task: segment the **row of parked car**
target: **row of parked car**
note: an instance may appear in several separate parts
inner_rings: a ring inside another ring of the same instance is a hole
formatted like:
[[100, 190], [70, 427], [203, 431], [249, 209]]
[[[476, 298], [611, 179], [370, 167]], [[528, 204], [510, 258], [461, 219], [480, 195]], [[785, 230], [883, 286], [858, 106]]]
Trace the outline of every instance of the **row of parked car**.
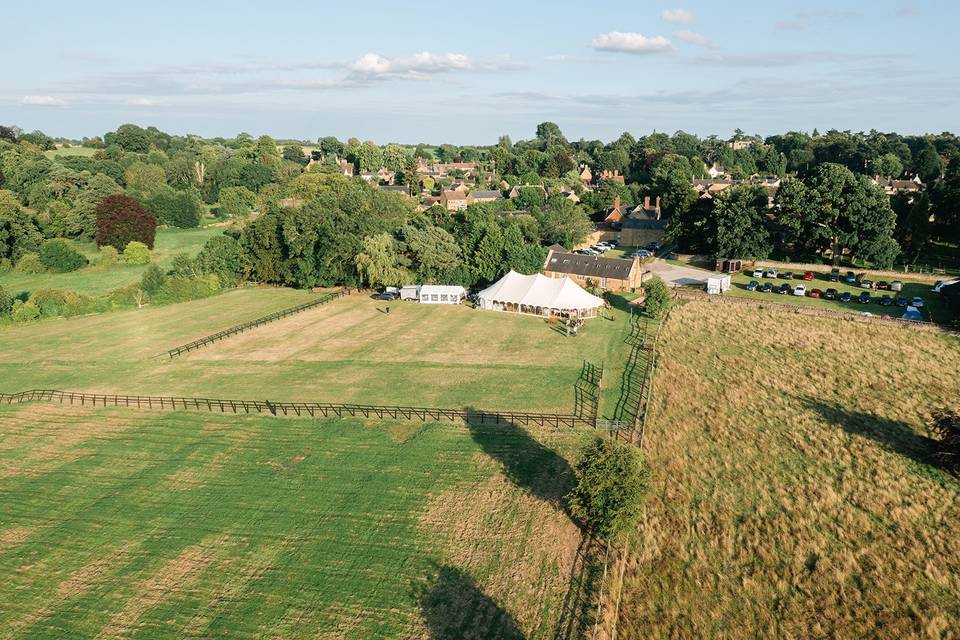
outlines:
[[803, 297], [820, 298], [848, 303], [855, 300], [862, 304], [869, 304], [873, 302], [885, 306], [895, 306], [904, 308], [910, 306], [920, 308], [924, 306], [924, 300], [920, 297], [915, 297], [911, 299], [901, 295], [895, 297], [885, 294], [879, 297], [873, 297], [866, 291], [860, 293], [856, 298], [849, 292], [840, 292], [834, 288], [829, 288], [824, 291], [818, 288], [807, 289], [804, 284], [794, 285], [783, 283], [776, 288], [772, 283], [768, 282], [761, 284], [756, 280], [752, 280], [746, 287], [748, 291], [759, 291], [765, 293], [775, 293], [783, 295], [791, 295]]
[[[854, 284], [866, 289], [888, 290], [897, 292], [902, 291], [903, 282], [899, 281], [875, 281], [865, 278], [862, 274], [858, 276], [853, 271], [849, 271], [841, 278], [839, 269], [833, 269], [826, 279], [832, 282], [838, 282], [842, 279], [846, 284]], [[779, 272], [774, 268], [757, 268], [752, 271], [752, 278], [767, 278], [774, 279], [779, 278], [789, 280], [795, 277], [792, 272]], [[815, 274], [811, 271], [807, 271], [801, 275], [797, 277], [806, 281], [811, 281], [815, 279]]]
[[609, 241], [604, 241], [596, 243], [590, 247], [576, 250], [573, 252], [578, 254], [595, 256], [600, 255], [614, 248], [619, 244], [617, 240], [613, 240]]

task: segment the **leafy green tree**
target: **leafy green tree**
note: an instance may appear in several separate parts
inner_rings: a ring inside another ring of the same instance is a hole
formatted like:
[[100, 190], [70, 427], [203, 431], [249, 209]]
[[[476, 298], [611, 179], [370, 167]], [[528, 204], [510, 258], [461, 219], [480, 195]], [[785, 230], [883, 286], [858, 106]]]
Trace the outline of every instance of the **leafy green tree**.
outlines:
[[404, 265], [405, 260], [399, 251], [394, 238], [387, 233], [381, 233], [376, 235], [365, 237], [362, 242], [362, 251], [356, 255], [355, 262], [360, 282], [374, 288], [389, 286], [398, 286], [405, 283], [409, 275]]
[[944, 177], [934, 184], [930, 192], [931, 206], [934, 217], [934, 229], [937, 235], [945, 240], [955, 243], [960, 243], [960, 158], [955, 158], [947, 167]]
[[153, 295], [160, 291], [167, 278], [163, 270], [155, 264], [150, 264], [146, 269], [143, 274], [140, 281], [140, 289], [149, 295]]
[[902, 249], [907, 262], [915, 261], [923, 253], [929, 242], [932, 230], [930, 219], [931, 204], [930, 197], [927, 193], [897, 195], [891, 198], [891, 206], [896, 216], [896, 225], [895, 238]]
[[282, 158], [287, 161], [296, 163], [300, 165], [307, 164], [308, 160], [304, 153], [303, 147], [295, 144], [284, 145], [282, 152]]
[[643, 288], [645, 296], [644, 303], [644, 308], [647, 314], [653, 318], [660, 318], [666, 313], [670, 305], [670, 295], [666, 285], [662, 279], [658, 276], [654, 276], [643, 283]]
[[179, 191], [168, 187], [164, 187], [156, 192], [144, 202], [145, 206], [155, 215], [159, 224], [181, 228], [194, 228], [198, 226], [203, 212], [202, 203], [198, 194], [194, 191]]
[[234, 286], [238, 283], [242, 276], [244, 268], [241, 244], [235, 239], [225, 235], [212, 237], [206, 242], [196, 258], [196, 262], [201, 272], [216, 274], [224, 286]]
[[767, 226], [767, 210], [768, 198], [766, 190], [762, 186], [750, 185], [743, 185], [729, 188], [723, 191], [714, 198], [713, 214], [715, 221], [716, 234], [714, 244], [714, 257], [765, 259], [773, 250], [773, 242]]
[[42, 245], [39, 253], [40, 261], [46, 269], [53, 272], [62, 273], [75, 271], [86, 265], [88, 261], [74, 246], [69, 240], [62, 238], [53, 238], [45, 241]]
[[915, 171], [924, 182], [931, 182], [940, 177], [942, 169], [942, 160], [932, 144], [922, 149], [916, 157], [914, 167]]
[[583, 208], [560, 196], [553, 196], [542, 210], [534, 214], [539, 224], [542, 242], [547, 245], [560, 244], [565, 247], [570, 248], [584, 241], [592, 230], [592, 225], [589, 218]]
[[220, 190], [219, 206], [222, 212], [226, 215], [240, 217], [246, 217], [252, 211], [256, 204], [256, 194], [245, 187], [226, 187]]
[[504, 237], [499, 225], [494, 223], [486, 226], [485, 231], [472, 256], [471, 265], [475, 280], [484, 283], [494, 282], [507, 271], [503, 264], [504, 248]]
[[61, 236], [82, 239], [92, 239], [96, 231], [96, 208], [99, 203], [109, 196], [121, 194], [122, 190], [115, 180], [107, 175], [98, 173], [92, 177], [82, 189], [74, 202], [73, 209], [69, 216], [64, 218], [57, 231]]
[[356, 152], [357, 161], [361, 172], [368, 173], [378, 171], [383, 165], [383, 155], [380, 148], [373, 141], [365, 141], [359, 147]]
[[892, 153], [887, 153], [883, 155], [872, 159], [869, 164], [869, 169], [872, 174], [880, 176], [887, 176], [895, 178], [899, 177], [903, 172], [903, 164], [899, 157]]
[[36, 274], [43, 273], [45, 269], [37, 253], [30, 252], [23, 254], [16, 263], [15, 267], [18, 272], [29, 274]]
[[406, 168], [409, 160], [411, 159], [404, 147], [396, 144], [387, 144], [383, 151], [383, 164], [390, 170], [396, 172], [401, 172]]
[[453, 236], [444, 229], [431, 225], [420, 227], [413, 225], [405, 225], [400, 232], [410, 258], [411, 268], [415, 271], [418, 282], [430, 284], [442, 284], [451, 282], [462, 263], [461, 250]]
[[167, 186], [165, 173], [162, 166], [140, 162], [136, 162], [125, 170], [125, 178], [128, 190], [139, 198], [149, 198]]
[[569, 507], [572, 515], [583, 523], [588, 530], [595, 535], [608, 540], [617, 540], [627, 535], [638, 523], [649, 486], [649, 471], [643, 453], [634, 446], [623, 444], [606, 437], [596, 436], [582, 448], [574, 467], [575, 481], [574, 487], [568, 496]]
[[8, 260], [16, 263], [24, 254], [38, 251], [42, 239], [42, 234], [35, 218], [23, 211], [15, 194], [6, 190], [0, 190], [0, 260]]
[[122, 151], [137, 153], [148, 153], [150, 146], [150, 136], [145, 130], [138, 126], [131, 124], [123, 124], [114, 132], [108, 133], [104, 135], [104, 143], [107, 145], [117, 145]]
[[280, 161], [281, 157], [274, 139], [267, 135], [262, 135], [257, 139], [254, 154], [257, 161], [260, 165], [271, 167], [275, 165]]
[[328, 136], [319, 139], [318, 143], [322, 154], [326, 157], [333, 156], [341, 156], [344, 152], [344, 146], [336, 137]]

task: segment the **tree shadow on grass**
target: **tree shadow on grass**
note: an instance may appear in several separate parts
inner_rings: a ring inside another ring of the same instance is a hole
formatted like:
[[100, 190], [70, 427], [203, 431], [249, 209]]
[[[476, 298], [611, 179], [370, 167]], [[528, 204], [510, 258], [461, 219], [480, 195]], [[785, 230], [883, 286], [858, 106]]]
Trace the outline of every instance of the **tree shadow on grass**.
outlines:
[[905, 423], [825, 403], [815, 398], [807, 396], [800, 398], [806, 406], [819, 414], [825, 421], [840, 425], [847, 433], [871, 439], [888, 449], [919, 463], [934, 466], [938, 466], [933, 454], [937, 446], [936, 440], [917, 433]]
[[572, 488], [573, 471], [567, 460], [537, 440], [522, 426], [501, 416], [498, 420], [495, 413], [481, 412], [471, 406], [464, 409], [467, 414], [466, 422], [472, 438], [486, 454], [501, 464], [505, 474], [513, 483], [536, 497], [552, 504], [562, 511], [567, 512], [565, 498]]
[[443, 565], [438, 568], [433, 576], [418, 590], [417, 599], [431, 639], [437, 640], [452, 639], [488, 639], [521, 640], [525, 638], [515, 618], [481, 590], [472, 577], [454, 567]]

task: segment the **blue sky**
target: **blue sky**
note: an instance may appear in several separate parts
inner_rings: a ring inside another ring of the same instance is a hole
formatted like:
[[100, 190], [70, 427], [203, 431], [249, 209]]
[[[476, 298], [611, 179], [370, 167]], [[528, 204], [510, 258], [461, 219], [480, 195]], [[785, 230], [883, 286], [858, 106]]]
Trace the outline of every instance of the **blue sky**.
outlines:
[[35, 2], [6, 6], [0, 50], [4, 64], [0, 86], [0, 122], [70, 137], [101, 134], [127, 121], [172, 132], [227, 136], [240, 132], [309, 139], [325, 135], [400, 142], [493, 143], [500, 134], [529, 139], [538, 121], [555, 120], [569, 138], [613, 139], [626, 130], [638, 135], [656, 131], [728, 135], [737, 127], [762, 135], [789, 130], [872, 129], [910, 133], [956, 130], [960, 84], [957, 68], [960, 3], [944, 0], [873, 0], [869, 2], [748, 0], [721, 2], [588, 1], [432, 3], [393, 1], [283, 3], [168, 0], [158, 3], [100, 1]]

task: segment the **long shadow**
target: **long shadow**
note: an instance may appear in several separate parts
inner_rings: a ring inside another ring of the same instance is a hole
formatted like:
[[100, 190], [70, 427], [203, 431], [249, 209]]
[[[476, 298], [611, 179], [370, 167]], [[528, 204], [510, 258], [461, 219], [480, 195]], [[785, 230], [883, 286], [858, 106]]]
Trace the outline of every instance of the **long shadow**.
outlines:
[[458, 569], [447, 565], [441, 565], [423, 587], [418, 590], [417, 599], [428, 629], [429, 637], [436, 640], [469, 638], [486, 639], [523, 640], [525, 637], [514, 617], [483, 592], [471, 577]]
[[502, 465], [506, 476], [516, 485], [538, 498], [552, 504], [567, 513], [565, 497], [572, 488], [573, 471], [567, 460], [537, 440], [522, 426], [502, 417], [498, 421], [492, 418], [490, 413], [481, 414], [476, 408], [467, 406], [464, 410], [467, 415], [466, 422], [471, 436], [484, 452]]
[[848, 433], [874, 440], [890, 450], [923, 464], [939, 466], [933, 455], [937, 446], [936, 440], [917, 433], [905, 423], [825, 403], [815, 398], [807, 396], [800, 398], [807, 407], [817, 412], [826, 421], [838, 424]]

